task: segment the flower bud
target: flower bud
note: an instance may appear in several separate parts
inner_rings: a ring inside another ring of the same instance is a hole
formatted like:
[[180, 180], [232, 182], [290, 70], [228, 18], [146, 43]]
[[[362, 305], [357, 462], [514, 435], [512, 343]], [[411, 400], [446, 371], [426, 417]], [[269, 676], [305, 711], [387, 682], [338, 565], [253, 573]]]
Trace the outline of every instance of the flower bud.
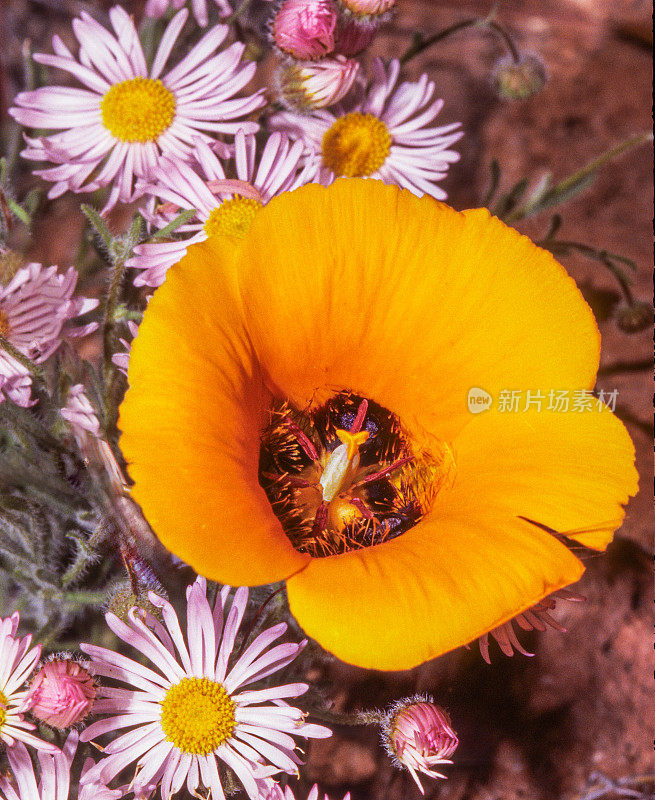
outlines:
[[376, 17], [384, 15], [394, 7], [396, 0], [340, 0], [341, 5], [349, 12], [358, 16], [369, 16]]
[[350, 14], [343, 14], [339, 20], [335, 34], [335, 52], [348, 57], [354, 56], [360, 53], [369, 46], [375, 35], [378, 25], [376, 21], [362, 19]]
[[546, 83], [546, 72], [544, 66], [534, 55], [523, 55], [517, 63], [510, 57], [505, 57], [498, 61], [493, 71], [492, 78], [492, 83], [497, 93], [502, 97], [509, 100], [520, 99], [526, 99], [538, 93]]
[[399, 701], [391, 708], [382, 723], [382, 741], [396, 767], [406, 767], [424, 795], [424, 791], [418, 776], [419, 771], [432, 778], [446, 778], [432, 768], [437, 765], [452, 763], [448, 758], [458, 746], [458, 739], [450, 724], [447, 714], [426, 697], [416, 696]]
[[616, 319], [618, 325], [621, 330], [627, 333], [633, 333], [638, 332], [652, 325], [653, 319], [653, 307], [649, 304], [641, 301], [633, 304], [624, 306], [618, 310]]
[[322, 58], [334, 49], [334, 34], [337, 18], [336, 10], [332, 0], [283, 0], [272, 22], [272, 36], [277, 47], [286, 54], [301, 60], [312, 60]]
[[345, 96], [353, 85], [359, 71], [359, 63], [338, 55], [336, 59], [328, 58], [316, 63], [311, 62], [286, 64], [281, 66], [276, 77], [281, 101], [290, 108], [297, 111], [304, 112], [326, 107], [335, 104]]
[[118, 584], [108, 595], [105, 604], [105, 610], [114, 614], [124, 622], [128, 622], [128, 613], [132, 607], [140, 608], [148, 614], [161, 621], [161, 610], [152, 603], [148, 596], [149, 588], [141, 588], [137, 594], [134, 593], [129, 582]]
[[26, 702], [33, 716], [40, 721], [60, 730], [67, 728], [81, 721], [89, 714], [96, 696], [96, 686], [84, 662], [77, 661], [69, 654], [58, 654], [41, 666], [32, 681], [26, 697]]

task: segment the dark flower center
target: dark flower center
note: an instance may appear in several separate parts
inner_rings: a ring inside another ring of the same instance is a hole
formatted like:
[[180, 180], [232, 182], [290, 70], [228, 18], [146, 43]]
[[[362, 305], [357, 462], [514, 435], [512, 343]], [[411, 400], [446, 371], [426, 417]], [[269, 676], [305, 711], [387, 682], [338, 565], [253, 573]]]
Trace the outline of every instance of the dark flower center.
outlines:
[[416, 525], [429, 508], [444, 472], [442, 458], [416, 448], [393, 413], [373, 402], [347, 392], [341, 392], [321, 407], [301, 412], [286, 403], [277, 403], [271, 411], [270, 422], [262, 434], [259, 481], [294, 548], [315, 557], [330, 556], [389, 541]]

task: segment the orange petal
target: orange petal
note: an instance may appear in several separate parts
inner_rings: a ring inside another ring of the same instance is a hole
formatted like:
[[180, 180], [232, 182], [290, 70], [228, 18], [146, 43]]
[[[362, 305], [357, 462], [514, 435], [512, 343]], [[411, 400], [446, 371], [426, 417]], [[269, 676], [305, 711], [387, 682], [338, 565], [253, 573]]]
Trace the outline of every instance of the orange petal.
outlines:
[[583, 570], [581, 562], [553, 536], [519, 518], [523, 516], [564, 533], [590, 547], [604, 549], [623, 516], [622, 506], [637, 489], [633, 445], [621, 422], [603, 407], [602, 411], [489, 413], [475, 417], [454, 442], [456, 473], [452, 486], [442, 488], [429, 514], [416, 528], [386, 544], [333, 558], [312, 560], [306, 569], [288, 581], [290, 608], [306, 632], [338, 657], [360, 666], [384, 669], [409, 668], [469, 641], [513, 618], [555, 590], [578, 580]]
[[423, 430], [448, 441], [470, 420], [466, 399], [470, 387], [480, 387], [493, 394], [505, 388], [536, 387], [566, 389], [592, 386], [598, 363], [599, 339], [593, 315], [570, 277], [551, 255], [482, 210], [459, 213], [428, 197], [417, 198], [410, 193], [374, 180], [343, 179], [328, 188], [310, 185], [275, 199], [256, 216], [246, 241], [238, 278], [247, 313], [247, 328], [271, 390], [303, 407], [324, 401], [336, 390], [349, 389], [392, 410], [414, 434]]
[[579, 579], [584, 569], [580, 561], [553, 537], [520, 520], [506, 518], [491, 509], [487, 514], [468, 506], [447, 517], [426, 519], [402, 536], [386, 544], [330, 558], [313, 559], [306, 568], [286, 582], [291, 612], [307, 634], [342, 660], [368, 669], [397, 670], [410, 668], [466, 643], [510, 619], [548, 594]]
[[279, 581], [302, 567], [309, 558], [294, 551], [257, 480], [260, 443], [259, 431], [270, 402], [242, 325], [240, 307], [234, 286], [235, 249], [227, 243], [213, 240], [192, 247], [183, 261], [169, 270], [165, 283], [155, 292], [133, 345], [129, 368], [130, 386], [120, 413], [121, 443], [134, 483], [132, 494], [163, 544], [205, 576], [242, 586]]
[[551, 528], [588, 547], [601, 550], [606, 548], [624, 517], [623, 507], [638, 488], [638, 475], [634, 465], [634, 446], [624, 426], [605, 406], [594, 401], [591, 410], [562, 412], [532, 409], [528, 411], [483, 413], [464, 429], [453, 445], [459, 478], [452, 490], [438, 495], [433, 512], [437, 516], [443, 503], [453, 508], [459, 503], [466, 503], [468, 495], [474, 495], [481, 509], [488, 503], [510, 515], [524, 517]]

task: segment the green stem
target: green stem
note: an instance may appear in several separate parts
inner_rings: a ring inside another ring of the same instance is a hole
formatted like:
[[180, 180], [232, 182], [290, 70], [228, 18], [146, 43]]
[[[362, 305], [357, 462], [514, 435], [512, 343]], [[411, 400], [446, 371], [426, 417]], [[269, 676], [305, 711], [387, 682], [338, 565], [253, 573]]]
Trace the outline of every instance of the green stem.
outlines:
[[106, 593], [99, 591], [79, 591], [75, 592], [70, 592], [62, 593], [60, 597], [63, 601], [77, 604], [102, 605], [106, 600]]
[[114, 341], [116, 325], [115, 311], [118, 304], [121, 286], [125, 271], [125, 258], [119, 258], [115, 263], [105, 305], [103, 325], [103, 335], [104, 363], [103, 372], [106, 384], [111, 378], [113, 371], [112, 357], [114, 353], [115, 345]]
[[106, 299], [102, 331], [103, 339], [103, 368], [102, 372], [104, 385], [103, 408], [105, 415], [105, 431], [112, 431], [118, 418], [117, 402], [115, 398], [115, 382], [117, 374], [117, 369], [112, 360], [117, 344], [117, 335], [116, 330], [118, 323], [116, 319], [116, 310], [120, 296], [121, 286], [126, 269], [125, 265], [126, 257], [117, 258], [113, 266], [112, 277]]
[[590, 176], [600, 168], [611, 161], [616, 157], [624, 152], [647, 142], [653, 140], [653, 133], [649, 131], [636, 134], [616, 146], [610, 149], [591, 161], [576, 172], [561, 181], [550, 189], [546, 196], [561, 194], [585, 178]]
[[504, 44], [516, 64], [520, 60], [520, 54], [511, 36], [501, 25], [489, 16], [485, 18], [475, 17], [461, 21], [440, 31], [425, 39], [418, 35], [405, 53], [400, 58], [401, 64], [405, 64], [419, 54], [433, 45], [462, 30], [469, 28], [485, 28], [491, 30]]
[[41, 366], [39, 365], [23, 353], [18, 349], [7, 339], [0, 332], [0, 348], [4, 349], [8, 354], [28, 370], [31, 374], [44, 381], [45, 373]]
[[[357, 712], [350, 714], [313, 708], [308, 711], [310, 717], [328, 723], [340, 725], [355, 726], [365, 726], [371, 724], [371, 719], [365, 719], [363, 712]], [[371, 712], [366, 713], [371, 714]]]
[[635, 300], [629, 285], [629, 280], [623, 272], [613, 260], [616, 256], [603, 250], [598, 251], [592, 247], [572, 241], [562, 240], [553, 240], [545, 239], [536, 243], [540, 246], [556, 254], [557, 250], [574, 250], [589, 258], [599, 261], [613, 274], [619, 285], [623, 294], [627, 304], [631, 307], [635, 305]]
[[616, 157], [633, 148], [654, 140], [652, 131], [645, 131], [634, 135], [612, 148], [606, 151], [576, 171], [553, 186], [546, 192], [533, 201], [529, 200], [509, 214], [503, 217], [503, 221], [510, 225], [532, 214], [537, 213], [570, 198], [572, 192], [587, 179], [592, 179], [597, 170], [609, 163]]

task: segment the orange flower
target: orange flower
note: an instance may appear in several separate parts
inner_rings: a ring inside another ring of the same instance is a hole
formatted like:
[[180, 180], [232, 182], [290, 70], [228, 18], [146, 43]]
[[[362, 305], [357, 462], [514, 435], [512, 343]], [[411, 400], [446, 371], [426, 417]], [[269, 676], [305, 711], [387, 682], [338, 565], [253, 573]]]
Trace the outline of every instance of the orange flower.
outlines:
[[[325, 188], [313, 184], [275, 199], [259, 212], [242, 244], [218, 238], [193, 246], [151, 300], [133, 347], [128, 392], [121, 411], [122, 445], [135, 483], [133, 493], [163, 544], [207, 577], [236, 585], [258, 585], [286, 579], [290, 609], [307, 634], [341, 659], [365, 667], [392, 670], [412, 667], [499, 627], [551, 593], [578, 580], [585, 567], [566, 545], [539, 525], [570, 534], [566, 540], [603, 551], [624, 516], [622, 506], [636, 490], [633, 446], [622, 424], [597, 401], [567, 412], [546, 409], [549, 390], [580, 395], [594, 386], [600, 339], [593, 315], [575, 285], [552, 256], [481, 209], [459, 213], [438, 202], [371, 180], [347, 179]], [[505, 413], [497, 401], [502, 390], [542, 392], [542, 407]], [[483, 388], [495, 400], [488, 411], [472, 415], [466, 400], [472, 387]]]

